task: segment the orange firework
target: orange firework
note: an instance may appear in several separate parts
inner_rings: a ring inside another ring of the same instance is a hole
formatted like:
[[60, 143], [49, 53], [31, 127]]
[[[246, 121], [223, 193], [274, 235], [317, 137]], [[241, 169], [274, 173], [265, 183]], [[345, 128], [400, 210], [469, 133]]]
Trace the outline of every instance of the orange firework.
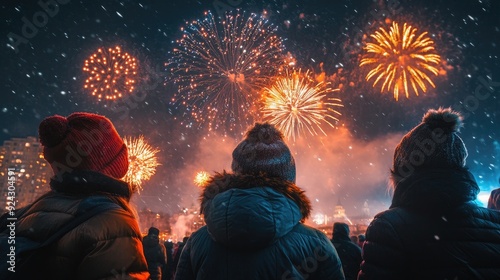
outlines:
[[194, 182], [198, 187], [204, 186], [210, 178], [210, 174], [204, 171], [201, 171], [197, 173], [195, 177]]
[[124, 138], [124, 142], [127, 148], [128, 152], [129, 169], [123, 179], [125, 181], [132, 185], [134, 189], [140, 191], [142, 188], [142, 182], [148, 180], [155, 174], [156, 168], [159, 164], [155, 155], [160, 151], [153, 148], [145, 141], [142, 135], [137, 138]]
[[120, 46], [108, 49], [100, 48], [85, 61], [83, 70], [88, 76], [85, 81], [84, 88], [89, 90], [93, 96], [95, 96], [100, 100], [115, 100], [122, 97], [125, 94], [129, 94], [134, 91], [138, 72], [137, 70], [138, 66], [136, 59], [127, 53], [123, 53]]
[[431, 74], [438, 75], [438, 70], [436, 67], [440, 61], [440, 56], [435, 52], [434, 43], [427, 35], [426, 31], [417, 36], [417, 29], [404, 23], [401, 30], [398, 24], [394, 21], [388, 32], [382, 27], [370, 36], [376, 41], [372, 43], [367, 43], [364, 49], [368, 53], [361, 59], [360, 66], [368, 65], [372, 68], [366, 76], [366, 81], [375, 78], [373, 87], [382, 82], [381, 92], [388, 92], [392, 91], [396, 100], [398, 100], [399, 94], [404, 92], [407, 98], [409, 97], [410, 85], [414, 92], [418, 97], [419, 91], [427, 92], [426, 82], [435, 88], [435, 85], [428, 75]]
[[330, 83], [316, 82], [308, 71], [302, 74], [300, 70], [292, 73], [287, 72], [286, 76], [278, 78], [276, 82], [272, 87], [264, 89], [264, 107], [262, 110], [265, 119], [276, 126], [289, 138], [295, 139], [297, 135], [307, 130], [312, 135], [317, 135], [319, 131], [326, 135], [321, 126], [324, 123], [332, 127], [334, 126], [329, 120], [339, 120], [332, 114], [341, 115], [334, 107], [342, 107], [343, 105], [339, 103], [341, 99], [328, 97], [328, 94], [338, 90], [329, 87]]

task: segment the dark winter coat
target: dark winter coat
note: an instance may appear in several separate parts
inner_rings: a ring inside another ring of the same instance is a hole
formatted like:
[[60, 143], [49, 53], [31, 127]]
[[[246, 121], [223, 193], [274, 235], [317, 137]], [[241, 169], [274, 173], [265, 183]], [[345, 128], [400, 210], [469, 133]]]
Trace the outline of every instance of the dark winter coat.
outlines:
[[205, 217], [206, 225], [192, 235], [185, 246], [178, 265], [175, 279], [181, 280], [194, 279], [215, 279], [219, 280], [248, 279], [344, 279], [340, 261], [334, 247], [324, 234], [301, 223], [303, 219], [309, 215], [311, 207], [309, 201], [301, 189], [290, 182], [276, 179], [269, 179], [259, 176], [225, 174], [217, 174], [204, 189], [201, 199], [201, 207]]
[[150, 274], [150, 280], [162, 280], [162, 271], [165, 270], [167, 262], [166, 259], [166, 250], [163, 244], [159, 243], [159, 237], [156, 235], [146, 235], [143, 240], [144, 253], [148, 266], [148, 270]]
[[66, 234], [49, 248], [45, 262], [39, 265], [47, 267], [52, 273], [49, 278], [44, 278], [41, 274], [40, 279], [113, 279], [127, 276], [131, 279], [147, 279], [149, 275], [141, 241], [142, 237], [137, 222], [128, 203], [131, 196], [131, 190], [125, 182], [117, 180], [99, 173], [90, 171], [75, 172], [63, 174], [63, 181], [52, 179], [51, 184], [52, 190], [40, 198], [31, 206], [26, 207], [16, 227], [16, 236], [24, 236], [40, 242], [46, 239], [72, 219], [81, 201], [90, 195], [106, 196], [121, 207], [101, 213], [84, 222]]
[[479, 189], [471, 173], [465, 170], [436, 169], [430, 170], [416, 171], [408, 177], [400, 181], [396, 187], [392, 204], [389, 210], [378, 214], [367, 229], [366, 239], [363, 249], [363, 261], [359, 276], [360, 280], [373, 279], [500, 279], [500, 212], [477, 206], [474, 202]]
[[173, 275], [175, 275], [178, 263], [179, 263], [182, 251], [185, 245], [185, 242], [178, 242], [177, 247], [173, 253]]
[[352, 242], [349, 236], [349, 230], [348, 225], [336, 227], [333, 234], [332, 242], [338, 254], [341, 261], [346, 280], [353, 280], [357, 279], [357, 277], [362, 259], [361, 256], [361, 248], [356, 244]]
[[496, 189], [493, 189], [495, 190], [491, 191], [487, 206], [489, 209], [500, 210], [500, 188]]
[[167, 264], [165, 272], [165, 274], [161, 276], [163, 280], [171, 280], [173, 275], [174, 270], [173, 263], [173, 242], [169, 241], [168, 241], [164, 243], [164, 245], [166, 249]]

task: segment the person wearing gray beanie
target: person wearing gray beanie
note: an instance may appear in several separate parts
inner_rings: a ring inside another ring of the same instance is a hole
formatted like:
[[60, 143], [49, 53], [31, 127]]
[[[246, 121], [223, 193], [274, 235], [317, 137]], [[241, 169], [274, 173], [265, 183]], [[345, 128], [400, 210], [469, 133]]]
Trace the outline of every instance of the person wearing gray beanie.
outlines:
[[291, 152], [284, 140], [283, 134], [269, 123], [257, 123], [247, 133], [244, 140], [237, 145], [232, 154], [232, 172], [215, 173], [202, 188], [200, 199], [201, 211], [207, 224], [191, 235], [183, 249], [174, 279], [218, 279], [222, 280], [237, 279], [344, 279], [341, 263], [335, 249], [327, 237], [321, 232], [303, 224], [304, 220], [310, 215], [311, 207], [309, 200], [302, 189], [295, 184], [296, 175], [295, 162]]
[[268, 176], [281, 178], [295, 183], [296, 175], [295, 161], [288, 147], [283, 140], [283, 135], [270, 124], [263, 124], [257, 123], [252, 129], [248, 131], [246, 138], [235, 148], [232, 154], [233, 159], [231, 167], [235, 173], [248, 174], [258, 174], [262, 172], [266, 173]]
[[422, 122], [405, 135], [395, 149], [394, 156], [392, 174], [396, 177], [406, 177], [416, 170], [432, 168], [464, 168], [468, 154], [467, 150], [462, 140], [458, 134], [459, 130], [463, 125], [461, 115], [449, 109], [440, 109], [436, 110], [430, 109], [424, 116]]
[[500, 212], [478, 206], [475, 202], [479, 189], [474, 177], [466, 168], [467, 149], [458, 134], [463, 119], [460, 114], [450, 109], [440, 108], [436, 110], [429, 110], [424, 116], [422, 122], [405, 135], [395, 149], [391, 177], [391, 181], [394, 192], [390, 209], [376, 215], [368, 227], [363, 248], [363, 260], [358, 280], [375, 279], [500, 279], [500, 266], [498, 262], [500, 254]]

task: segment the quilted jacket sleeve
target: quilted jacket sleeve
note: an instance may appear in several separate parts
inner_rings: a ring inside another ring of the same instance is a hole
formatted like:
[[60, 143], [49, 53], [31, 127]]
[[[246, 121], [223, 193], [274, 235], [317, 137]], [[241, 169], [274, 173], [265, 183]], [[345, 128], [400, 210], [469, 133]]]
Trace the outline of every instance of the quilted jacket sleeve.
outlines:
[[84, 253], [77, 269], [77, 274], [80, 279], [148, 279], [149, 275], [145, 258], [143, 254], [142, 239], [137, 222], [132, 215], [123, 209], [115, 209], [101, 214], [89, 220], [77, 228], [74, 238], [81, 238], [77, 243], [81, 246], [89, 246], [81, 249]]
[[181, 254], [177, 267], [175, 275], [175, 280], [192, 280], [196, 279], [194, 274], [193, 273], [192, 265], [191, 260], [191, 253], [192, 239], [190, 238], [185, 245]]
[[403, 279], [407, 278], [405, 274], [405, 265], [407, 262], [401, 241], [397, 232], [394, 228], [392, 223], [383, 215], [378, 215], [371, 223], [368, 228], [366, 234], [366, 240], [363, 247], [362, 254], [363, 259], [358, 277], [359, 280], [378, 279], [383, 279], [387, 280], [394, 279]]
[[[345, 279], [340, 259], [335, 249], [330, 241], [325, 235], [321, 234], [320, 237], [320, 247], [317, 247], [314, 251], [315, 257], [318, 259], [319, 273], [318, 277], [314, 277], [314, 279], [324, 279], [341, 280]], [[325, 259], [325, 262], [320, 260]]]

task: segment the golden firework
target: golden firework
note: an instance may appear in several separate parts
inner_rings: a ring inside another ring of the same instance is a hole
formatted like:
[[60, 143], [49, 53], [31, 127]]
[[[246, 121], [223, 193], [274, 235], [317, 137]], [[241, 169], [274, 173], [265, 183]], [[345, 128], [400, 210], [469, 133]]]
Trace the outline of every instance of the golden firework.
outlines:
[[196, 175], [194, 181], [195, 184], [199, 187], [203, 186], [207, 183], [210, 178], [210, 176], [208, 172], [203, 171], [199, 171]]
[[134, 57], [127, 53], [123, 53], [119, 45], [112, 48], [100, 48], [86, 60], [85, 59], [83, 70], [88, 76], [85, 81], [84, 88], [90, 91], [92, 96], [96, 96], [99, 100], [115, 100], [121, 98], [125, 94], [129, 94], [133, 92], [136, 84], [138, 63]]
[[396, 100], [398, 100], [399, 94], [404, 92], [407, 98], [409, 98], [410, 85], [414, 92], [418, 97], [419, 91], [427, 92], [427, 83], [435, 88], [435, 85], [428, 74], [438, 75], [438, 70], [436, 67], [440, 61], [440, 57], [436, 52], [434, 46], [434, 42], [428, 37], [426, 32], [417, 35], [417, 29], [404, 22], [402, 29], [394, 21], [388, 32], [382, 27], [370, 36], [376, 41], [372, 43], [367, 43], [364, 49], [368, 53], [361, 59], [360, 66], [368, 65], [372, 68], [366, 76], [366, 80], [368, 81], [374, 78], [373, 87], [382, 81], [381, 92], [388, 92], [392, 91]]
[[124, 142], [128, 150], [129, 169], [123, 179], [125, 181], [132, 185], [134, 189], [139, 191], [142, 190], [142, 183], [150, 179], [155, 174], [156, 168], [159, 164], [155, 155], [160, 151], [158, 149], [152, 148], [145, 140], [142, 135], [137, 138], [124, 138]]
[[312, 135], [316, 135], [320, 132], [326, 135], [325, 131], [320, 127], [324, 123], [333, 127], [332, 120], [339, 121], [334, 115], [342, 115], [334, 108], [343, 106], [340, 99], [328, 97], [328, 94], [339, 90], [330, 88], [330, 83], [319, 82], [315, 82], [312, 76], [309, 72], [303, 73], [299, 70], [291, 73], [287, 71], [285, 76], [278, 78], [272, 87], [264, 89], [264, 107], [262, 111], [265, 119], [279, 128], [284, 133], [286, 137], [291, 138], [295, 141], [296, 137], [307, 130]]

